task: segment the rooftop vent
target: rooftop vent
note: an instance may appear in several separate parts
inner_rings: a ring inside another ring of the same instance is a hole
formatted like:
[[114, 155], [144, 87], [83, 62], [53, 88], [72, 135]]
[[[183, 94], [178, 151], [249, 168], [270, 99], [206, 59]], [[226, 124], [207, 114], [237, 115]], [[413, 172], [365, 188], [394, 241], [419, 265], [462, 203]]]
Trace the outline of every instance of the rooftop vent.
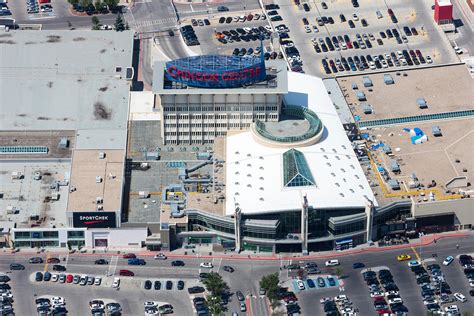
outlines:
[[336, 176], [335, 173], [331, 173], [331, 174], [334, 178]]
[[335, 185], [338, 187], [340, 187], [340, 184], [336, 182]]
[[235, 182], [235, 185], [239, 185], [240, 183], [239, 182]]
[[260, 187], [259, 190], [264, 191], [264, 187]]
[[251, 157], [253, 156], [249, 153], [248, 152], [247, 157]]
[[360, 177], [358, 175], [354, 175], [356, 179], [359, 179]]
[[346, 146], [344, 145], [342, 145], [340, 146], [344, 149], [346, 149]]
[[325, 149], [323, 148], [321, 148], [319, 149], [323, 152], [325, 152]]
[[249, 162], [249, 164], [247, 164], [247, 167], [251, 167], [252, 166]]
[[235, 153], [236, 155], [240, 154], [239, 151], [236, 151]]
[[249, 188], [253, 186], [250, 184], [248, 184], [247, 187], [249, 187]]
[[264, 198], [262, 197], [259, 198], [260, 201], [264, 201]]
[[340, 171], [345, 172], [345, 169], [343, 168], [340, 169], [342, 170]]
[[340, 193], [338, 194], [342, 197], [344, 197], [344, 194], [342, 193]]
[[365, 188], [361, 185], [359, 185], [360, 189], [364, 189]]
[[353, 189], [351, 187], [350, 191], [351, 193], [355, 193]]
[[264, 177], [260, 177], [259, 180], [264, 180]]
[[327, 166], [329, 166], [330, 168], [331, 164], [332, 163], [327, 162], [327, 164], [326, 162]]
[[247, 174], [247, 177], [251, 177], [251, 174]]
[[235, 174], [238, 175], [241, 173], [238, 171], [236, 171]]
[[331, 150], [335, 153], [337, 153], [337, 150], [334, 148]]

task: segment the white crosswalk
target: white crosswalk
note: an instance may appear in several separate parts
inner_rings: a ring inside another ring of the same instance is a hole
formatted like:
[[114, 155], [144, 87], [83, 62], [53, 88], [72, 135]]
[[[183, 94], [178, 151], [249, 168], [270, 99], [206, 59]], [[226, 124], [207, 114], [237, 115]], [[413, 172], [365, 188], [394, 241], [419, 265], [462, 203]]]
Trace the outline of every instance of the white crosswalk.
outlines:
[[135, 22], [136, 28], [145, 27], [149, 26], [167, 24], [174, 23], [178, 22], [176, 18], [168, 18], [166, 19], [149, 20], [141, 21], [137, 21]]
[[117, 265], [118, 260], [118, 256], [112, 256], [110, 260], [108, 269], [107, 274], [107, 276], [113, 276], [115, 273]]

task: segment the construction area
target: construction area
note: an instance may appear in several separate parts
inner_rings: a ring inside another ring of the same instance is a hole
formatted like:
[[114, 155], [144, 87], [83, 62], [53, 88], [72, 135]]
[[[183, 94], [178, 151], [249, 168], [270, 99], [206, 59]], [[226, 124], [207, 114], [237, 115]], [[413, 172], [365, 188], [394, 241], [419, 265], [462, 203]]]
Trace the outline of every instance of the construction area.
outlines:
[[411, 196], [417, 202], [459, 198], [466, 194], [472, 194], [472, 188], [470, 184], [474, 178], [474, 162], [471, 157], [474, 150], [474, 119], [470, 118], [463, 119], [427, 122], [417, 124], [374, 127], [362, 131], [362, 135], [368, 142], [371, 163], [364, 167], [380, 203]]

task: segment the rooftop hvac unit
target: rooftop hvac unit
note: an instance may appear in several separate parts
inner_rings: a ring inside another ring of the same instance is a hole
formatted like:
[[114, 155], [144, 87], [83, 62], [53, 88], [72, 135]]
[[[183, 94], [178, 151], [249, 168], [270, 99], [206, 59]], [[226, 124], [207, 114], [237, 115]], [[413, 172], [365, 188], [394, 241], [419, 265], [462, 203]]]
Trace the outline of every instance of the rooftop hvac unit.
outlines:
[[23, 177], [23, 176], [22, 172], [18, 172], [20, 171], [16, 172], [12, 172], [11, 174], [11, 178], [12, 180], [17, 179], [22, 179]]
[[103, 198], [101, 197], [96, 197], [96, 204], [99, 205], [99, 204], [103, 204]]
[[69, 146], [69, 141], [66, 137], [62, 137], [64, 138], [61, 138], [58, 144], [58, 148], [63, 149], [68, 148]]
[[51, 200], [55, 200], [55, 201], [59, 200], [60, 194], [57, 192], [53, 192], [51, 195]]
[[97, 211], [103, 211], [103, 205], [97, 205]]
[[140, 199], [144, 199], [149, 198], [150, 195], [149, 192], [145, 191], [139, 191], [139, 197]]
[[102, 181], [102, 177], [100, 176], [96, 176], [96, 183], [101, 183]]
[[105, 152], [99, 152], [99, 159], [104, 159], [106, 156]]

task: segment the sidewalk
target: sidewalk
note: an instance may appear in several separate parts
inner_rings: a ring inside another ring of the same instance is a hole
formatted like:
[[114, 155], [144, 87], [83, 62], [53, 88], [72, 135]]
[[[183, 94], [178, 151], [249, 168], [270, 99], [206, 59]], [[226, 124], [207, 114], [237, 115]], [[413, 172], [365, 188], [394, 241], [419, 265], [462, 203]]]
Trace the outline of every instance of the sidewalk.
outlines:
[[[309, 260], [334, 258], [351, 255], [366, 253], [376, 253], [429, 245], [442, 239], [466, 237], [473, 235], [471, 231], [462, 231], [460, 232], [449, 232], [423, 236], [421, 240], [419, 238], [410, 240], [410, 243], [399, 245], [379, 247], [375, 246], [361, 245], [354, 248], [342, 251], [328, 251], [315, 253], [311, 253], [307, 257], [300, 254], [270, 255], [267, 253], [254, 253], [250, 251], [244, 251], [239, 254], [233, 252], [227, 253], [216, 253], [212, 252], [211, 246], [204, 246], [208, 247], [208, 251], [196, 251], [192, 254], [192, 249], [179, 249], [173, 252], [162, 252], [170, 258], [192, 259], [190, 258], [211, 259], [255, 260], [290, 260], [301, 259]], [[148, 257], [153, 256], [158, 252], [134, 248], [123, 249], [95, 250], [87, 249], [87, 252], [83, 253], [77, 251], [69, 255], [74, 256], [115, 256], [130, 252], [134, 253], [140, 257]], [[0, 255], [32, 255], [37, 254], [37, 249], [23, 249], [13, 254], [10, 249], [5, 249]], [[39, 253], [41, 254], [46, 253], [50, 255], [59, 255], [63, 256], [68, 255], [68, 250], [64, 249], [51, 248]], [[210, 251], [213, 254], [209, 255]]]

